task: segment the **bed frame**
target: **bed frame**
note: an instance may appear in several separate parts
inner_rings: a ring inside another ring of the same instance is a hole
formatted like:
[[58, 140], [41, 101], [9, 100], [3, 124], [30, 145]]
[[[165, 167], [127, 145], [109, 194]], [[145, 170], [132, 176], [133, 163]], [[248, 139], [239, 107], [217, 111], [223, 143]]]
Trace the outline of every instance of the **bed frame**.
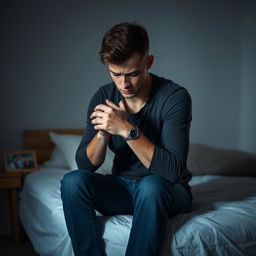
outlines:
[[51, 155], [54, 145], [50, 138], [49, 133], [51, 131], [62, 134], [67, 134], [82, 135], [84, 131], [84, 129], [42, 129], [40, 130], [24, 130], [23, 133], [23, 145], [24, 149], [35, 150], [38, 164], [41, 164], [49, 159]]

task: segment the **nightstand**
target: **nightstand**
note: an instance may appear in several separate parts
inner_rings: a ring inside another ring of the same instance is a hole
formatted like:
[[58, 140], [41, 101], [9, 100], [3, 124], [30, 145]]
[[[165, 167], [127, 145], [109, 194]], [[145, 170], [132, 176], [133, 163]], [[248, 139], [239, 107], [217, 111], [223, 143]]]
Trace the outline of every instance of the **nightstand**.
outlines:
[[9, 191], [9, 200], [10, 214], [10, 218], [12, 230], [12, 232], [14, 236], [16, 244], [20, 244], [20, 230], [18, 214], [17, 195], [17, 190], [21, 188], [22, 184], [21, 179], [21, 174], [17, 173], [0, 173], [0, 189], [8, 189]]

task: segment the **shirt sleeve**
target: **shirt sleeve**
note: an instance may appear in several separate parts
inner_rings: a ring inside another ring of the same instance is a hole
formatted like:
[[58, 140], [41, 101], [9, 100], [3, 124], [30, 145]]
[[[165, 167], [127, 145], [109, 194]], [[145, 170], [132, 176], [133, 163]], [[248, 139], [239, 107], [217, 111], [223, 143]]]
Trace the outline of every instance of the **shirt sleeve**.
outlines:
[[175, 184], [181, 179], [183, 174], [186, 169], [186, 163], [188, 154], [189, 146], [189, 137], [190, 125], [192, 118], [192, 106], [191, 97], [185, 88], [179, 90], [167, 100], [164, 104], [162, 112], [163, 118], [163, 123], [161, 136], [160, 141], [160, 145], [155, 145], [153, 156], [150, 166], [148, 170], [152, 173], [159, 176], [165, 178]]
[[95, 93], [95, 94], [92, 98], [88, 107], [87, 115], [86, 128], [84, 134], [76, 152], [76, 162], [79, 169], [84, 169], [93, 172], [97, 170], [101, 165], [96, 166], [92, 164], [88, 157], [86, 153], [86, 150], [87, 146], [93, 138], [97, 132], [94, 128], [94, 127], [91, 123], [91, 121], [90, 116], [94, 109], [100, 102], [99, 91]]

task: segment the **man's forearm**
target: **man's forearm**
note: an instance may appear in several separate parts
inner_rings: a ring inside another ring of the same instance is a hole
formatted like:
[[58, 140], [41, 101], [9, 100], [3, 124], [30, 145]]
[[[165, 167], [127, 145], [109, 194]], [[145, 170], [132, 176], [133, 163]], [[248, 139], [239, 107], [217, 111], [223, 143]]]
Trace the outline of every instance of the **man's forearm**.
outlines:
[[111, 135], [109, 134], [104, 134], [104, 133], [100, 131], [99, 130], [91, 141], [86, 148], [86, 153], [88, 158], [94, 166], [102, 164], [105, 158], [107, 146]]
[[[140, 132], [140, 133], [139, 137], [133, 140], [128, 140], [127, 143], [132, 150], [139, 159], [143, 165], [147, 168], [149, 168], [153, 157], [155, 145], [145, 136]], [[126, 127], [121, 131], [120, 135], [124, 138], [126, 138], [128, 136], [128, 132], [131, 128], [135, 128], [136, 127], [127, 122], [126, 125]]]
[[132, 140], [127, 141], [128, 144], [133, 151], [139, 159], [143, 165], [147, 168], [149, 168], [152, 160], [155, 146], [150, 140], [141, 133], [140, 134], [139, 138]]

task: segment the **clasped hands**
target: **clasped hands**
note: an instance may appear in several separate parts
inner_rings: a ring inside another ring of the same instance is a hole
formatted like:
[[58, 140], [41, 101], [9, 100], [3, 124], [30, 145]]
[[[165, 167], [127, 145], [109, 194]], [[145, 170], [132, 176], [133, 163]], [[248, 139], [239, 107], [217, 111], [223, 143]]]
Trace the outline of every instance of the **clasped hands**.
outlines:
[[126, 133], [127, 129], [132, 126], [127, 120], [127, 112], [124, 100], [121, 100], [118, 105], [115, 104], [111, 101], [107, 99], [106, 101], [106, 105], [104, 104], [100, 104], [95, 107], [93, 112], [90, 117], [92, 119], [91, 122], [94, 126], [94, 129], [99, 130], [101, 134], [102, 135], [107, 136], [111, 134], [114, 135], [126, 136], [127, 132]]

